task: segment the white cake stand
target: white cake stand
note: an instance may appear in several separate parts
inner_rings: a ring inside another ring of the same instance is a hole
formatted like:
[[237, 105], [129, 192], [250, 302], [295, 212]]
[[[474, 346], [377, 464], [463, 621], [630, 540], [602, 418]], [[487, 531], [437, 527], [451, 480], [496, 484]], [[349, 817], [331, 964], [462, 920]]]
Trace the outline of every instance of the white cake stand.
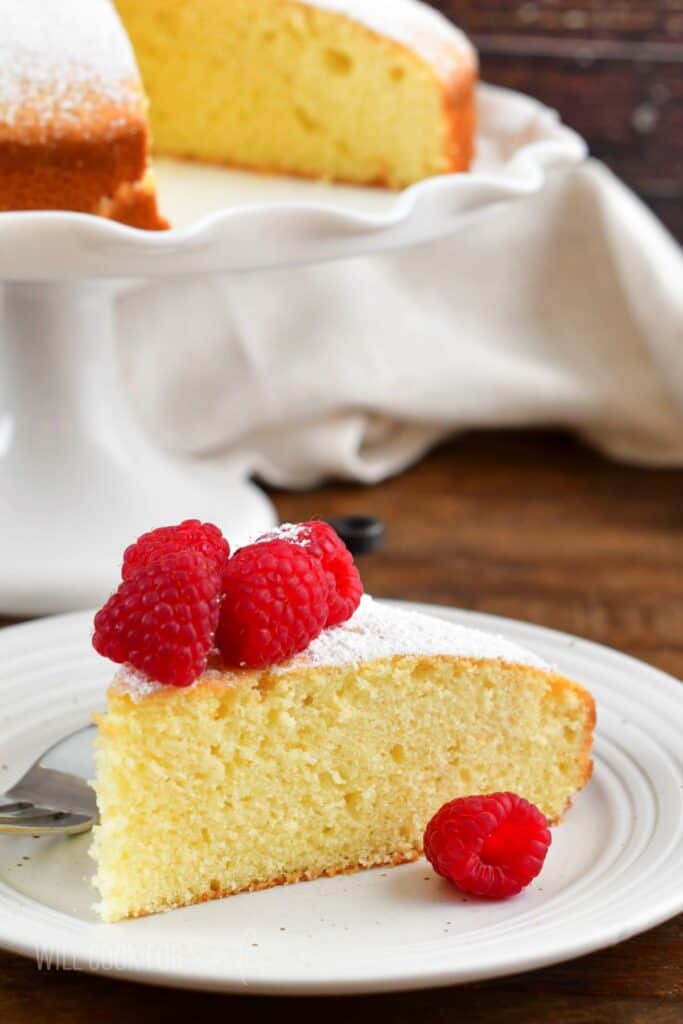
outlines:
[[129, 280], [282, 267], [355, 256], [417, 243], [455, 232], [462, 222], [492, 206], [537, 192], [551, 174], [583, 159], [584, 144], [545, 107], [518, 94], [482, 86], [477, 163], [472, 173], [431, 179], [398, 194], [377, 190], [344, 188], [161, 161], [157, 170], [163, 208], [177, 227], [166, 233], [147, 233], [85, 215], [57, 212], [0, 213], [0, 279], [3, 283], [0, 378], [0, 613], [35, 614], [97, 604], [115, 586], [122, 550], [139, 532], [194, 515], [220, 524], [235, 545], [271, 526], [275, 517], [272, 505], [252, 482], [198, 460], [181, 459], [164, 452], [141, 430], [130, 409], [119, 378], [114, 321], [116, 292]]

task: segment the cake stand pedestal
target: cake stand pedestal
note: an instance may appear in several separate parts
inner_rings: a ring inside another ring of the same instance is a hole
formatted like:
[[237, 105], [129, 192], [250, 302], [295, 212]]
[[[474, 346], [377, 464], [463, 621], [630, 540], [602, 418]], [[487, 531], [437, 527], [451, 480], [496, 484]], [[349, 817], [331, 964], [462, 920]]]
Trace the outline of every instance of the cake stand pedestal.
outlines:
[[225, 525], [233, 546], [274, 525], [274, 509], [263, 493], [246, 479], [198, 460], [174, 458], [155, 446], [136, 422], [121, 385], [114, 335], [114, 285], [108, 282], [10, 283], [5, 284], [1, 336], [3, 401], [0, 422], [0, 609], [17, 614], [32, 614], [86, 606], [100, 601], [114, 583], [124, 547], [150, 527], [197, 516]]
[[400, 193], [336, 187], [182, 164], [163, 164], [157, 170], [163, 208], [177, 227], [167, 232], [143, 232], [99, 218], [59, 211], [0, 213], [0, 280], [3, 284], [0, 334], [0, 614], [32, 615], [98, 604], [116, 586], [123, 548], [144, 530], [192, 517], [215, 521], [235, 546], [273, 526], [276, 513], [267, 498], [235, 467], [175, 457], [160, 450], [135, 421], [120, 381], [114, 330], [115, 298], [123, 280], [172, 279], [177, 276], [274, 268], [356, 256], [423, 242], [452, 233], [471, 216], [541, 190], [550, 174], [576, 165], [585, 155], [585, 145], [546, 108], [525, 96], [484, 86], [479, 91], [478, 158], [471, 173], [431, 178]]

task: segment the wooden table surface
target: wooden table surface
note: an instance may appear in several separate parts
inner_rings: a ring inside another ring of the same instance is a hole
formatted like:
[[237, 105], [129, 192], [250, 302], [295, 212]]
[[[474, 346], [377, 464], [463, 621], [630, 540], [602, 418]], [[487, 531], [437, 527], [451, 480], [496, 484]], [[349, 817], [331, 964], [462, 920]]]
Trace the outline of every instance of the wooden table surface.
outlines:
[[[683, 678], [683, 471], [645, 471], [608, 463], [563, 435], [523, 433], [468, 435], [441, 448], [415, 469], [374, 489], [334, 485], [311, 493], [273, 495], [283, 519], [361, 512], [382, 516], [389, 532], [384, 552], [361, 560], [366, 589], [378, 595], [447, 603], [529, 620], [580, 634], [631, 653]], [[683, 1020], [683, 920], [682, 916], [626, 943], [571, 963], [485, 984], [420, 993], [344, 999], [284, 1001], [178, 992], [63, 971], [39, 972], [32, 961], [0, 952], [0, 1021], [4, 1024], [99, 1022], [191, 1020], [196, 1023], [235, 1015], [242, 1021], [265, 1021], [288, 1009], [302, 1022], [345, 1021], [351, 1013], [361, 1022], [493, 1021], [509, 1024], [579, 1024], [608, 1021], [612, 1024], [681, 1024]]]
[[538, 0], [428, 0], [469, 33], [480, 53], [482, 75], [487, 81], [529, 93], [558, 110], [564, 120], [585, 138], [592, 154], [604, 161], [649, 204], [679, 240], [683, 242], [683, 2], [679, 0]]

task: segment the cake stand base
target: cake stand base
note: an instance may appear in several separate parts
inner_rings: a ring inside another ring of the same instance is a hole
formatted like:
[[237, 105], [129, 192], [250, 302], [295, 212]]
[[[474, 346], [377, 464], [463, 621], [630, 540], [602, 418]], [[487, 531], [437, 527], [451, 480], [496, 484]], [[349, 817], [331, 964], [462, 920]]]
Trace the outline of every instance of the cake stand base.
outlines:
[[194, 516], [217, 523], [229, 538], [233, 548], [272, 526], [276, 520], [273, 506], [258, 488], [234, 472], [195, 460], [176, 458], [158, 449], [146, 436], [131, 414], [121, 383], [114, 338], [113, 315], [114, 285], [104, 282], [86, 283], [9, 283], [4, 286], [0, 340], [2, 347], [0, 391], [0, 613], [30, 615], [80, 608], [100, 603], [117, 584], [123, 550], [140, 532]]

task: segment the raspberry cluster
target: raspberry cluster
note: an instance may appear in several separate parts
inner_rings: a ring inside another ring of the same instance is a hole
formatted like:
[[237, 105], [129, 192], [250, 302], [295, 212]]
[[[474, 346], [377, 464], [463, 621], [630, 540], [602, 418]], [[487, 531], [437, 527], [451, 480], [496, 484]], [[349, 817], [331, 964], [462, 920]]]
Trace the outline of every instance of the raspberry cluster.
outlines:
[[351, 555], [335, 531], [326, 523], [314, 521], [284, 527], [231, 554], [229, 545], [216, 525], [189, 519], [176, 526], [161, 527], [144, 534], [124, 552], [121, 585], [95, 616], [93, 642], [96, 651], [118, 663], [127, 663], [161, 683], [181, 687], [189, 685], [205, 670], [211, 650], [218, 649], [226, 666], [261, 668], [284, 660], [305, 649], [323, 628], [345, 622], [358, 607], [363, 588]]

